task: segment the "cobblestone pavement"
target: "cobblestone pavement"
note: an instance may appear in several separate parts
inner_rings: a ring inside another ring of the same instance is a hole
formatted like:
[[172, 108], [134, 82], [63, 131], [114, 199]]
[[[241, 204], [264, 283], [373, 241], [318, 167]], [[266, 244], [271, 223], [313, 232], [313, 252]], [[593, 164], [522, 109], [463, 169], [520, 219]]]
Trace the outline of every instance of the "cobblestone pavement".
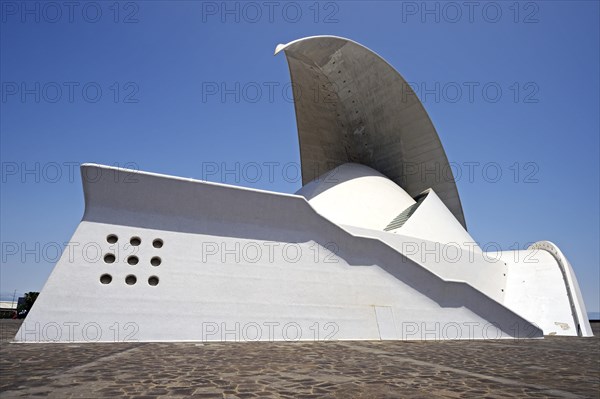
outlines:
[[147, 398], [163, 397], [176, 398], [248, 398], [261, 397], [284, 398], [398, 398], [486, 398], [529, 397], [600, 398], [600, 323], [593, 323], [596, 338], [547, 337], [543, 340], [501, 340], [422, 342], [380, 341], [375, 342], [355, 341], [261, 343], [152, 343], [16, 344], [10, 343], [20, 324], [13, 320], [0, 320], [0, 397], [49, 396], [59, 398], [85, 398], [100, 397]]

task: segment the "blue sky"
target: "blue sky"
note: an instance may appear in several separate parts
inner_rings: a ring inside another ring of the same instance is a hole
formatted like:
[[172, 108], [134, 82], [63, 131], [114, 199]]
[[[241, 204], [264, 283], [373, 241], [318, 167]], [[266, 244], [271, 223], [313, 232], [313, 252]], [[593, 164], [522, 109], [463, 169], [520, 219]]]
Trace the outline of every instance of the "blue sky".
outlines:
[[[92, 162], [292, 193], [301, 186], [296, 174], [299, 156], [293, 103], [290, 99], [288, 69], [284, 55], [272, 56], [276, 45], [309, 35], [330, 34], [351, 38], [381, 54], [416, 88], [444, 144], [449, 159], [461, 175], [457, 182], [471, 236], [483, 245], [499, 245], [505, 249], [523, 248], [532, 241], [550, 240], [558, 244], [574, 266], [590, 313], [600, 311], [599, 206], [599, 75], [599, 2], [591, 1], [478, 2], [470, 9], [461, 2], [359, 1], [337, 2], [164, 2], [160, 1], [104, 2], [26, 2], [1, 0], [0, 4], [1, 158], [2, 164], [0, 293], [2, 298], [42, 288], [57, 258], [58, 251], [69, 240], [84, 212], [78, 164]], [[265, 164], [275, 162], [272, 177]]]

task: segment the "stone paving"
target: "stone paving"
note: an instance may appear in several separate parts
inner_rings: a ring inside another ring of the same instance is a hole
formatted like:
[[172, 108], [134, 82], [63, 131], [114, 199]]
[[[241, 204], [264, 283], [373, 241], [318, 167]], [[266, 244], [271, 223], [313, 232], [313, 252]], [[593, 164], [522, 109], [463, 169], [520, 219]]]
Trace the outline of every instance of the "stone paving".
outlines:
[[548, 337], [542, 340], [505, 340], [418, 342], [385, 341], [369, 342], [365, 341], [221, 343], [152, 343], [18, 344], [10, 343], [20, 324], [17, 320], [0, 320], [0, 397], [102, 398], [107, 397], [136, 398], [324, 398], [491, 398], [522, 397], [600, 398], [600, 323], [592, 323], [596, 336], [591, 338]]

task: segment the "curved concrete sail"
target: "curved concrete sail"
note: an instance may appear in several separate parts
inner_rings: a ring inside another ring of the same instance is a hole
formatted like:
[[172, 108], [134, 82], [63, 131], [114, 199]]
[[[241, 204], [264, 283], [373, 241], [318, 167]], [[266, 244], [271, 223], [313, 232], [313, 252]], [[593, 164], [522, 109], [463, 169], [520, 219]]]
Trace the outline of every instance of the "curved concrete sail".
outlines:
[[428, 189], [433, 189], [459, 222], [467, 228], [459, 195], [446, 155], [434, 126], [419, 99], [403, 77], [388, 63], [377, 54], [365, 47], [348, 39], [332, 36], [315, 36], [301, 39], [277, 46], [275, 54], [284, 51], [288, 62], [293, 86], [302, 168], [302, 179], [305, 184], [334, 168], [348, 162], [364, 164], [384, 174], [413, 197]]

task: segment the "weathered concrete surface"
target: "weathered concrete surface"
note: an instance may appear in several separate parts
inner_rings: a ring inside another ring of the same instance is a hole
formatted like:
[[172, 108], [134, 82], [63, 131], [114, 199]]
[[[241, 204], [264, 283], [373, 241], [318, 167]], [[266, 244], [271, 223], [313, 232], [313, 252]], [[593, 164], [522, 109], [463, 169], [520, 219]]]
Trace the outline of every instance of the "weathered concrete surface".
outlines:
[[458, 191], [445, 152], [435, 129], [421, 102], [405, 79], [389, 64], [378, 55], [365, 47], [348, 39], [332, 36], [315, 36], [300, 39], [277, 47], [276, 52], [284, 51], [289, 65], [291, 78], [294, 88], [294, 101], [299, 138], [303, 185], [338, 166], [350, 162], [366, 165], [380, 172], [402, 187], [412, 198], [429, 188], [435, 191], [461, 224], [467, 228]]
[[362, 341], [298, 343], [137, 343], [97, 344], [10, 344], [20, 324], [18, 320], [0, 320], [0, 397], [50, 396], [59, 398], [116, 396], [125, 398], [184, 397], [200, 398], [301, 397], [369, 398], [373, 397], [444, 398], [475, 397], [479, 398], [530, 397], [599, 398], [600, 384], [600, 323], [593, 323], [595, 338], [551, 337], [541, 340], [510, 340], [415, 342], [389, 341], [370, 342]]

